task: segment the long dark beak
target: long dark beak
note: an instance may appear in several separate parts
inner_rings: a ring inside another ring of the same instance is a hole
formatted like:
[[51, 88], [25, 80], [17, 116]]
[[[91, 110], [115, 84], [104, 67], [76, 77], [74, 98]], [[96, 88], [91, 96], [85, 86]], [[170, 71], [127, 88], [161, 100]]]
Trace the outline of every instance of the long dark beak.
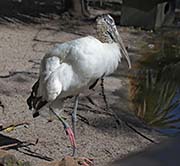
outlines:
[[120, 50], [122, 54], [125, 58], [127, 62], [129, 69], [131, 69], [132, 65], [131, 67], [131, 62], [127, 51], [122, 40], [122, 39], [119, 34], [116, 27], [113, 27], [114, 31], [114, 36], [117, 43], [119, 44]]

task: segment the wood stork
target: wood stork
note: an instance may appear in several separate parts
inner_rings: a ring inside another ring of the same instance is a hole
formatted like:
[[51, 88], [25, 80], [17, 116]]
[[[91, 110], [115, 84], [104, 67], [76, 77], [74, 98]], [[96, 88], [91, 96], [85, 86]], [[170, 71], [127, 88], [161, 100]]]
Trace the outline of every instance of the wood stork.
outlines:
[[[38, 81], [33, 85], [31, 94], [27, 101], [30, 109], [33, 110], [33, 116], [39, 115], [39, 112], [43, 112], [42, 106], [48, 105], [51, 112], [61, 121], [70, 140], [73, 148], [73, 155], [77, 154], [76, 153], [76, 141], [75, 143], [76, 128], [75, 128], [77, 119], [76, 115], [78, 103], [78, 95], [88, 88], [92, 86], [97, 80], [114, 72], [117, 68], [120, 61], [121, 63], [122, 54], [126, 59], [130, 69], [131, 67], [131, 63], [127, 52], [117, 30], [115, 23], [112, 17], [108, 14], [100, 16], [96, 18], [97, 26], [97, 38], [90, 36], [84, 37], [74, 40], [66, 42], [62, 44], [58, 44], [47, 53], [44, 57], [41, 62], [40, 68], [39, 77]], [[59, 114], [58, 116], [57, 110], [63, 110], [63, 104], [65, 99], [72, 96], [75, 96], [75, 100], [74, 109], [72, 115], [72, 120], [73, 132], [65, 121]]]

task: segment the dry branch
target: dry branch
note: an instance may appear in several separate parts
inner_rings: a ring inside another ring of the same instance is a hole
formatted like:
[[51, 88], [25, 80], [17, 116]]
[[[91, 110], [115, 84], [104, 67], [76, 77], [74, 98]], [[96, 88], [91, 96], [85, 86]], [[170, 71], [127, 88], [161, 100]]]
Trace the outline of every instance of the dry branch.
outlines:
[[20, 143], [13, 143], [11, 144], [0, 146], [0, 150], [6, 149], [14, 147], [15, 147]]
[[29, 122], [17, 122], [19, 123], [11, 124], [4, 126], [2, 124], [2, 128], [1, 126], [0, 131], [3, 131], [8, 129], [9, 128], [14, 127], [15, 128], [19, 126], [25, 125], [29, 125]]

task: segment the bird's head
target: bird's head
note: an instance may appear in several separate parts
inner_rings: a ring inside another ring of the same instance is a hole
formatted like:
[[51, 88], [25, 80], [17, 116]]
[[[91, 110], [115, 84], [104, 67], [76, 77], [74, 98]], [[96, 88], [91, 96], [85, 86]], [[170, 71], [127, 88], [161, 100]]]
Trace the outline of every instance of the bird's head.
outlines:
[[125, 47], [122, 40], [116, 27], [114, 19], [108, 14], [104, 14], [100, 16], [99, 15], [96, 19], [97, 27], [97, 32], [98, 36], [102, 42], [115, 42], [119, 44], [119, 47], [122, 54], [125, 58], [127, 61], [129, 68], [131, 68], [131, 64], [129, 56]]

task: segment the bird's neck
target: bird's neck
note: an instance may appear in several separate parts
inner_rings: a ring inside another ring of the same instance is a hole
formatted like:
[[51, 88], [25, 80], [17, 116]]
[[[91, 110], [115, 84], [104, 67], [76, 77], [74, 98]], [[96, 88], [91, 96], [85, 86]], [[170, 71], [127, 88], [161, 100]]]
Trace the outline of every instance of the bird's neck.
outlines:
[[114, 43], [115, 42], [107, 32], [102, 32], [102, 30], [101, 29], [97, 29], [97, 36], [96, 34], [97, 39], [98, 39], [103, 43]]

